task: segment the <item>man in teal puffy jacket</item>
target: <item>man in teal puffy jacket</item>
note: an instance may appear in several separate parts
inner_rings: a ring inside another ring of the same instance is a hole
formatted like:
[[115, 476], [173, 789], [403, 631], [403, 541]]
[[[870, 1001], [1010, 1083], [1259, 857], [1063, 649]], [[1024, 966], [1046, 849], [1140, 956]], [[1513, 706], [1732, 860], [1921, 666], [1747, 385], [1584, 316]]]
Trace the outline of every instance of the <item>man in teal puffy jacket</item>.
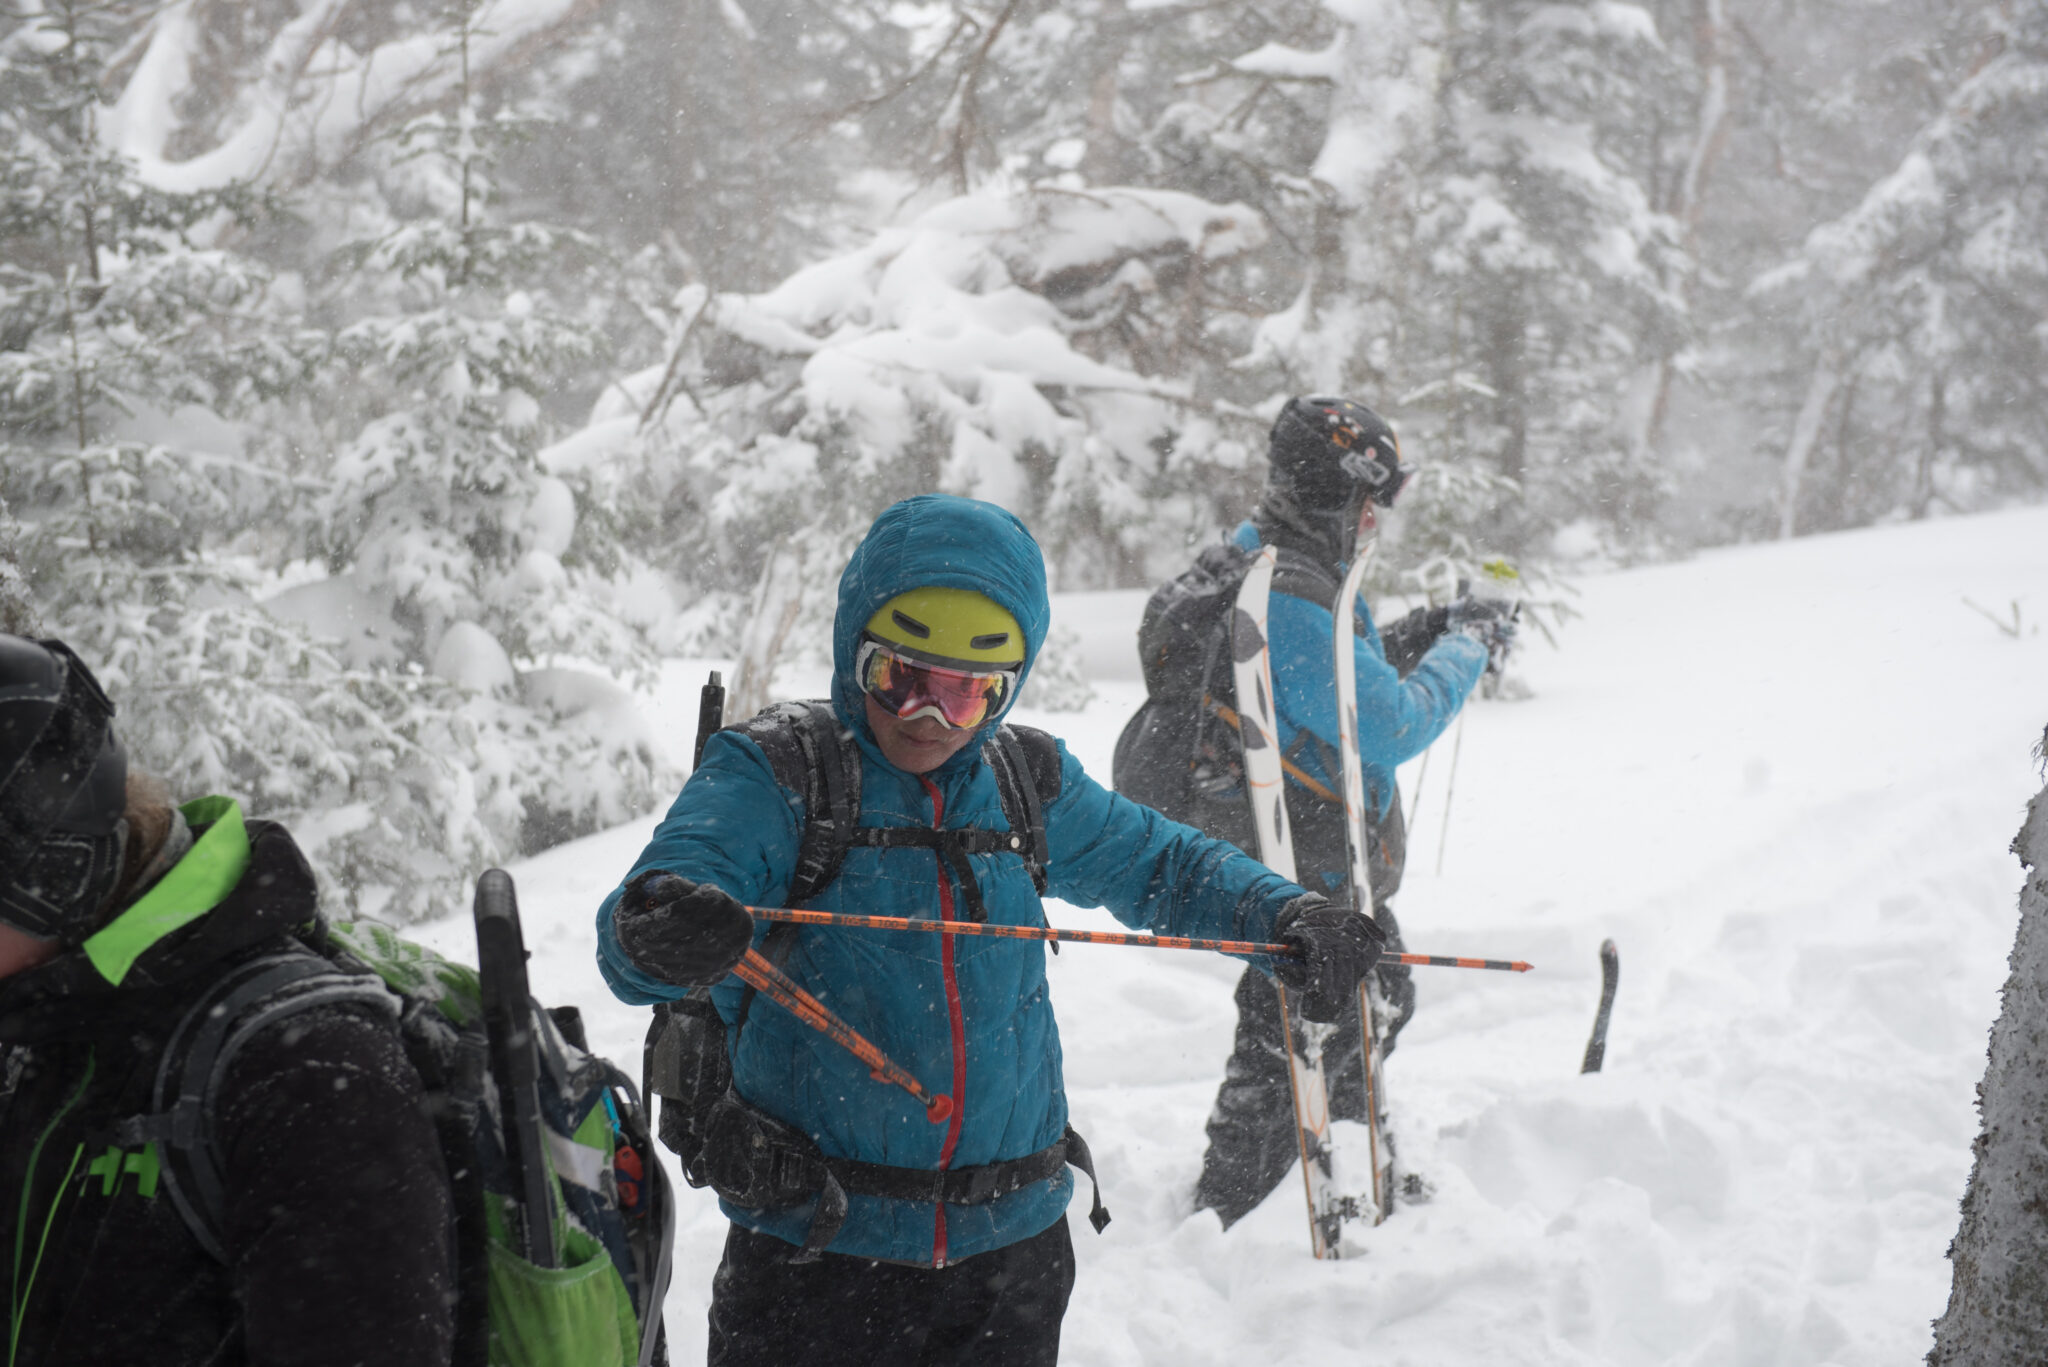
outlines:
[[[768, 932], [743, 907], [782, 904], [792, 882], [805, 816], [803, 795], [778, 782], [764, 750], [741, 729], [718, 733], [628, 878], [598, 914], [599, 964], [615, 992], [630, 1003], [676, 1000], [690, 983], [709, 983], [728, 1033], [734, 1094], [761, 1116], [874, 1179], [869, 1191], [848, 1180], [845, 1218], [820, 1258], [805, 1256], [819, 1197], [754, 1209], [721, 1197], [732, 1226], [712, 1294], [710, 1362], [723, 1365], [800, 1361], [1053, 1364], [1074, 1265], [1064, 1217], [1073, 1182], [1063, 1166], [1018, 1187], [1002, 1179], [1062, 1145], [1068, 1117], [1042, 942], [806, 925], [782, 964], [788, 975], [954, 1107], [942, 1124], [836, 1044], [771, 1003], [752, 999], [729, 969]], [[835, 623], [832, 709], [859, 751], [859, 827], [1009, 830], [996, 776], [980, 742], [1013, 702], [1043, 641], [1050, 617], [1041, 551], [1017, 518], [992, 505], [937, 494], [898, 502], [879, 517], [842, 575]], [[1350, 996], [1379, 953], [1372, 922], [1285, 881], [1236, 849], [1105, 790], [1050, 738], [1059, 773], [1057, 796], [1045, 805], [1047, 896], [1108, 909], [1128, 924], [1164, 934], [1291, 943], [1300, 957], [1262, 965], [1333, 1006]], [[829, 911], [957, 921], [979, 909], [992, 924], [1044, 925], [1044, 911], [1024, 859], [1007, 851], [966, 854], [975, 887], [961, 887], [957, 864], [932, 847], [854, 843], [835, 878], [802, 905]], [[944, 1201], [880, 1194], [942, 1182]]]

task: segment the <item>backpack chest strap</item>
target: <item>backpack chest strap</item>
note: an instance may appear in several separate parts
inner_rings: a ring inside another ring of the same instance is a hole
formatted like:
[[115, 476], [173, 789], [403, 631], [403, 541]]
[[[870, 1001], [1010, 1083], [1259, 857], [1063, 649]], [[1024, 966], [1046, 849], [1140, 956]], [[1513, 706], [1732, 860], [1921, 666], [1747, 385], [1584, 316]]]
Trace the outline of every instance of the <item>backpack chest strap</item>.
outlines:
[[1010, 853], [1028, 859], [1026, 839], [1021, 833], [980, 828], [933, 829], [923, 827], [858, 827], [850, 833], [848, 844], [885, 849], [917, 848], [934, 850], [950, 871], [966, 903], [970, 921], [984, 924], [988, 919], [985, 902], [968, 856]]

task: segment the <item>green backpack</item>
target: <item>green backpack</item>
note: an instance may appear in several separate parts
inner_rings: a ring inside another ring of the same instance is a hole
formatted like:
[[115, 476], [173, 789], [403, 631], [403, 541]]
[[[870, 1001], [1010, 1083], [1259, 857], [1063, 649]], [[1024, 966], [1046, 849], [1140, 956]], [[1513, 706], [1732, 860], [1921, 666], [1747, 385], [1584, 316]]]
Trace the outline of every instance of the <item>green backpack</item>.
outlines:
[[[348, 1001], [390, 1016], [423, 1086], [454, 1194], [458, 1306], [454, 1362], [460, 1367], [646, 1367], [667, 1362], [661, 1310], [669, 1281], [674, 1212], [671, 1190], [650, 1142], [646, 1116], [632, 1082], [615, 1065], [588, 1050], [576, 1007], [534, 1008], [532, 1022], [541, 1141], [549, 1180], [535, 1189], [508, 1154], [504, 1107], [493, 1071], [479, 974], [372, 922], [326, 925], [232, 969], [184, 1016], [165, 1049], [152, 1096], [155, 1111], [121, 1127], [129, 1142], [159, 1141], [163, 1184], [197, 1240], [222, 1261], [223, 1169], [213, 1140], [214, 1090], [233, 1055], [257, 1032], [314, 1006]], [[522, 1191], [548, 1191], [557, 1266], [537, 1266], [521, 1255]]]

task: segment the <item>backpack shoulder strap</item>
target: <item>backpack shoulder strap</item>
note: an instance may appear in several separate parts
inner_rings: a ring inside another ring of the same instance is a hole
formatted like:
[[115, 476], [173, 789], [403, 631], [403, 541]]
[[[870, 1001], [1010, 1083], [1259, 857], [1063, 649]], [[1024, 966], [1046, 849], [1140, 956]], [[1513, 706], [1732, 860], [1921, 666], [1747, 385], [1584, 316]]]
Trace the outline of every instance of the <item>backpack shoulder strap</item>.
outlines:
[[815, 896], [836, 877], [859, 819], [861, 782], [858, 755], [850, 737], [844, 733], [828, 701], [816, 700], [776, 704], [735, 728], [759, 745], [778, 783], [801, 795], [805, 810], [796, 863], [785, 902], [794, 907]]
[[[805, 809], [797, 856], [785, 904], [795, 907], [814, 897], [836, 878], [859, 821], [861, 785], [859, 756], [851, 736], [841, 727], [827, 699], [778, 703], [736, 728], [760, 746], [779, 785], [801, 794]], [[785, 922], [770, 927], [761, 951], [778, 969], [787, 961], [801, 927]], [[742, 993], [734, 1030], [743, 1029], [755, 994], [750, 986]]]
[[215, 1136], [217, 1091], [232, 1060], [258, 1033], [308, 1009], [343, 1002], [367, 1006], [396, 1021], [401, 1003], [375, 976], [347, 973], [310, 949], [296, 946], [242, 962], [224, 974], [192, 1004], [172, 1033], [158, 1066], [150, 1113], [120, 1121], [114, 1135], [123, 1147], [154, 1142], [160, 1147], [162, 1181], [191, 1233], [210, 1257], [227, 1262], [222, 1233], [225, 1216], [225, 1182]]
[[1276, 548], [1276, 560], [1272, 591], [1314, 603], [1332, 611], [1342, 586], [1340, 580], [1324, 565], [1300, 551], [1285, 546]]
[[995, 774], [1005, 816], [1013, 832], [1025, 835], [1024, 859], [1038, 894], [1045, 895], [1049, 854], [1044, 811], [1059, 796], [1062, 780], [1056, 739], [1046, 732], [1028, 727], [1006, 725], [998, 727], [984, 748], [984, 756]]

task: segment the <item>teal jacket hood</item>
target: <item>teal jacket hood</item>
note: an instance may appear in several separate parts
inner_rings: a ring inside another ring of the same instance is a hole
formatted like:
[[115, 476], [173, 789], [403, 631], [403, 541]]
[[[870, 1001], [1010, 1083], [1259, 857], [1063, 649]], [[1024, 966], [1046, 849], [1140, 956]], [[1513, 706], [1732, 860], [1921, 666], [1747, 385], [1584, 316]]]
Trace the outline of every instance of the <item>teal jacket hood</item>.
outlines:
[[[871, 738], [854, 672], [861, 631], [879, 608], [898, 594], [921, 587], [959, 588], [982, 593], [1012, 614], [1025, 634], [1026, 656], [1019, 682], [1027, 678], [1049, 628], [1050, 610], [1043, 556], [1035, 539], [1016, 516], [994, 504], [943, 494], [926, 494], [899, 501], [882, 512], [854, 552], [840, 580], [833, 636], [833, 701], [842, 718], [863, 738]], [[983, 724], [994, 725], [1001, 714]]]

